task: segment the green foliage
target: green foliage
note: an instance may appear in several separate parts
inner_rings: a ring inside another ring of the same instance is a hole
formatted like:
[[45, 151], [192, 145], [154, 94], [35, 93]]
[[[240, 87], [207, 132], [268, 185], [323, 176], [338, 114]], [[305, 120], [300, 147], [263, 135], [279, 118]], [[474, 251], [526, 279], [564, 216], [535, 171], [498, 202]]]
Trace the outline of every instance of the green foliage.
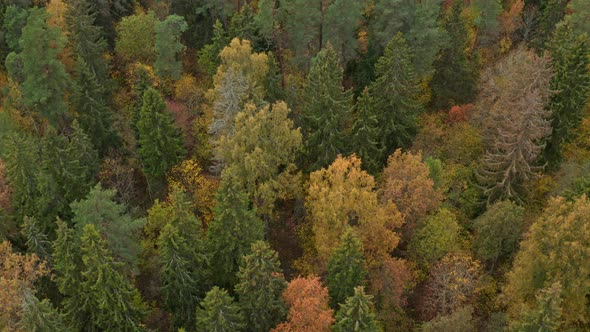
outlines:
[[460, 248], [461, 244], [460, 237], [461, 227], [458, 223], [454, 214], [446, 208], [442, 208], [437, 213], [430, 216], [425, 219], [423, 227], [417, 230], [410, 240], [408, 251], [413, 260], [420, 264], [421, 267], [427, 268], [433, 264], [446, 254]]
[[104, 330], [109, 331], [113, 330], [134, 331], [139, 330], [141, 320], [145, 315], [145, 306], [137, 289], [126, 279], [124, 274], [119, 271], [121, 264], [114, 261], [108, 249], [105, 240], [101, 238], [99, 232], [93, 224], [87, 224], [83, 228], [80, 244], [81, 258], [83, 263], [81, 272], [82, 280], [80, 287], [81, 293], [76, 296], [81, 297], [83, 305], [91, 315], [90, 326], [87, 327], [92, 330]]
[[158, 178], [164, 176], [169, 169], [182, 159], [186, 152], [184, 147], [182, 138], [179, 129], [175, 126], [172, 114], [166, 111], [166, 105], [160, 93], [153, 88], [149, 88], [143, 95], [143, 104], [139, 115], [139, 119], [137, 125], [139, 140], [139, 145], [138, 152], [142, 160], [144, 171], [147, 175]]
[[539, 291], [535, 296], [537, 304], [536, 308], [525, 311], [521, 321], [513, 322], [513, 326], [515, 330], [526, 332], [552, 332], [560, 331], [560, 319], [562, 315], [561, 305], [562, 301], [561, 294], [562, 288], [560, 283], [557, 282], [552, 284], [548, 287]]
[[240, 311], [239, 305], [235, 304], [233, 299], [225, 290], [215, 286], [207, 293], [204, 299], [200, 304], [200, 308], [197, 309], [197, 332], [238, 332], [243, 331], [245, 326], [244, 322], [244, 318]]
[[236, 274], [239, 270], [243, 257], [251, 253], [251, 244], [257, 241], [263, 240], [265, 225], [255, 212], [249, 208], [249, 202], [245, 194], [241, 192], [230, 184], [225, 183], [218, 191], [216, 199], [215, 215], [208, 228], [207, 235], [208, 252], [210, 253], [210, 267], [214, 280], [214, 284], [232, 289], [236, 282]]
[[474, 22], [478, 29], [478, 41], [481, 45], [486, 46], [492, 44], [497, 38], [501, 30], [500, 23], [498, 19], [502, 11], [502, 0], [475, 0], [472, 4], [476, 11], [476, 15]]
[[429, 177], [433, 180], [434, 184], [434, 188], [440, 188], [442, 185], [444, 180], [443, 179], [443, 173], [444, 173], [442, 161], [440, 159], [436, 159], [432, 157], [428, 157], [423, 161], [428, 165], [429, 169]]
[[286, 306], [281, 296], [287, 284], [283, 277], [277, 253], [269, 247], [267, 243], [259, 241], [252, 244], [252, 253], [244, 257], [238, 273], [239, 282], [234, 289], [238, 295], [240, 307], [246, 318], [248, 331], [259, 332], [265, 332], [276, 326], [286, 316], [287, 310]]
[[438, 109], [448, 109], [454, 105], [462, 105], [470, 103], [474, 101], [476, 94], [476, 86], [479, 76], [476, 56], [470, 52], [466, 19], [462, 16], [463, 5], [463, 1], [454, 1], [449, 13], [448, 12], [442, 20], [442, 25], [449, 37], [449, 42], [445, 46], [434, 63], [435, 72], [431, 82], [433, 98], [433, 106]]
[[590, 91], [590, 50], [588, 44], [587, 35], [579, 36], [575, 34], [570, 24], [559, 24], [548, 47], [551, 54], [551, 64], [554, 74], [551, 83], [551, 89], [556, 92], [552, 95], [548, 106], [552, 112], [552, 123], [553, 131], [545, 150], [545, 158], [554, 170], [562, 158], [562, 152], [563, 144], [570, 142], [574, 137], [574, 130], [579, 126], [583, 116]]
[[476, 234], [474, 241], [474, 247], [477, 258], [483, 261], [490, 262], [493, 266], [499, 260], [508, 258], [516, 252], [521, 236], [523, 221], [524, 209], [510, 201], [500, 201], [488, 207], [487, 211], [475, 221], [474, 226]]
[[350, 230], [342, 235], [340, 247], [336, 249], [329, 261], [328, 266], [328, 276], [326, 280], [331, 301], [331, 306], [336, 308], [338, 304], [344, 304], [346, 299], [354, 294], [355, 287], [365, 285], [368, 273], [366, 267], [366, 263], [363, 254], [361, 240]]
[[145, 64], [151, 65], [154, 61], [156, 57], [155, 42], [156, 44], [156, 32], [155, 27], [158, 22], [153, 11], [147, 13], [143, 13], [125, 17], [121, 21], [117, 26], [117, 37], [115, 49], [118, 56], [128, 62], [140, 61]]
[[357, 33], [359, 28], [359, 23], [363, 21], [362, 12], [366, 4], [364, 0], [332, 0], [323, 13], [323, 17], [321, 29], [322, 46], [331, 44], [341, 60], [345, 64], [356, 55], [356, 51], [358, 47]]
[[357, 117], [353, 125], [351, 139], [352, 151], [361, 158], [363, 167], [372, 174], [376, 173], [381, 169], [384, 152], [384, 147], [381, 145], [379, 121], [374, 102], [369, 92], [368, 88], [365, 88], [361, 96], [357, 99], [356, 108]]
[[33, 294], [26, 294], [23, 305], [23, 311], [21, 320], [19, 323], [19, 327], [26, 331], [37, 332], [41, 332], [62, 331], [66, 332], [71, 330], [66, 324], [63, 316], [51, 303], [47, 298], [41, 301]]
[[220, 63], [219, 54], [224, 47], [226, 47], [229, 42], [230, 38], [227, 36], [222, 24], [218, 19], [213, 26], [213, 34], [212, 38], [211, 43], [204, 46], [199, 52], [199, 57], [198, 62], [201, 67], [206, 72], [212, 77], [215, 73]]
[[64, 99], [65, 90], [70, 82], [63, 63], [59, 61], [58, 56], [64, 48], [64, 42], [59, 29], [48, 26], [47, 22], [49, 15], [44, 8], [32, 8], [28, 17], [26, 26], [22, 30], [22, 35], [20, 41], [24, 80], [21, 87], [23, 103], [33, 111], [47, 118], [51, 124], [56, 125], [67, 109]]
[[26, 239], [27, 252], [36, 254], [39, 258], [43, 259], [47, 259], [49, 256], [51, 244], [46, 233], [44, 233], [41, 223], [34, 217], [30, 217], [26, 216], [24, 219], [21, 231], [22, 234]]
[[336, 322], [333, 328], [333, 332], [351, 332], [355, 331], [376, 332], [382, 331], [378, 324], [373, 309], [372, 296], [365, 294], [364, 287], [359, 286], [354, 288], [354, 295], [346, 299], [346, 301], [337, 312], [336, 317]]
[[448, 315], [436, 317], [437, 318], [422, 325], [420, 330], [424, 332], [446, 331], [461, 332], [468, 332], [477, 330], [477, 323], [473, 316], [474, 312], [474, 308], [471, 306], [465, 306]]
[[342, 85], [343, 77], [343, 71], [334, 48], [329, 43], [313, 60], [303, 96], [303, 103], [302, 110], [304, 134], [304, 149], [308, 171], [314, 171], [330, 165], [339, 154], [344, 154], [346, 150], [346, 128], [352, 108], [352, 91], [344, 89]]
[[155, 28], [156, 38], [155, 42], [156, 60], [154, 66], [156, 72], [160, 78], [178, 80], [182, 72], [182, 63], [180, 58], [186, 47], [182, 44], [180, 39], [183, 32], [187, 30], [188, 26], [183, 17], [176, 15], [170, 15], [163, 21], [157, 23]]
[[564, 17], [568, 0], [544, 0], [546, 1], [541, 1], [537, 9], [538, 13], [532, 28], [533, 30], [530, 42], [533, 47], [539, 51], [542, 51], [545, 47], [547, 42], [550, 38], [556, 26]]
[[590, 35], [590, 23], [589, 19], [590, 13], [590, 4], [583, 0], [573, 0], [568, 2], [567, 9], [569, 13], [566, 17], [566, 21], [570, 23], [573, 29], [577, 34], [581, 34], [585, 33]]
[[26, 24], [29, 14], [28, 10], [23, 8], [19, 6], [12, 5], [6, 7], [4, 14], [4, 18], [2, 27], [3, 29], [3, 36], [9, 50], [13, 52], [19, 52], [22, 50], [19, 44], [20, 38], [21, 38], [22, 30]]
[[382, 156], [382, 163], [389, 153], [400, 147], [406, 147], [410, 144], [416, 133], [418, 116], [423, 109], [419, 97], [421, 90], [413, 65], [413, 55], [407, 43], [401, 33], [397, 33], [387, 45], [384, 54], [378, 61], [375, 68], [377, 80], [371, 84], [369, 91], [374, 103], [373, 107], [381, 130], [381, 144], [386, 154]]

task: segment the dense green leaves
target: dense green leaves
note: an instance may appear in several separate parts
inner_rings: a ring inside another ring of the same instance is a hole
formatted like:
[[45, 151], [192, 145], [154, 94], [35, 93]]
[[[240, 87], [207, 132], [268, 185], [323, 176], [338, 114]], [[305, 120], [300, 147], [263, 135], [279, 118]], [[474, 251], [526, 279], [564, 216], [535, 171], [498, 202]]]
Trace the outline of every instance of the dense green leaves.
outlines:
[[364, 285], [367, 276], [366, 263], [363, 256], [362, 245], [360, 241], [352, 231], [347, 231], [342, 237], [340, 246], [333, 254], [328, 264], [328, 271], [327, 284], [332, 303], [332, 307], [336, 307], [340, 304], [343, 304], [347, 298], [353, 295], [355, 287]]
[[245, 326], [244, 322], [244, 318], [240, 311], [239, 307], [234, 301], [227, 291], [216, 286], [207, 293], [197, 312], [197, 323], [196, 327], [198, 332], [238, 332], [243, 331]]

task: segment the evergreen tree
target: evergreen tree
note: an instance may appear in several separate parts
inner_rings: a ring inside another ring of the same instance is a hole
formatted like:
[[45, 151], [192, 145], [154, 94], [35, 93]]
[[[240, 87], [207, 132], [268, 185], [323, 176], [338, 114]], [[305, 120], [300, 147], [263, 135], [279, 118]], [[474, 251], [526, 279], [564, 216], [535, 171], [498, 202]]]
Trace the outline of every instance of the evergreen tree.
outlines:
[[156, 34], [155, 48], [156, 54], [156, 60], [154, 66], [156, 72], [161, 78], [166, 79], [178, 80], [182, 72], [182, 63], [180, 57], [186, 48], [181, 42], [181, 36], [183, 32], [187, 30], [188, 26], [183, 17], [176, 15], [170, 15], [163, 21], [157, 23], [155, 28]]
[[255, 332], [265, 332], [276, 326], [278, 322], [282, 321], [286, 314], [286, 307], [281, 295], [287, 285], [283, 277], [280, 267], [277, 253], [269, 247], [267, 243], [259, 241], [252, 244], [252, 254], [245, 256], [238, 274], [239, 283], [236, 285], [235, 290], [239, 297], [239, 303], [243, 313], [245, 314], [247, 322], [247, 330]]
[[119, 270], [120, 264], [115, 262], [107, 248], [107, 244], [101, 237], [95, 226], [88, 223], [84, 228], [80, 241], [80, 248], [82, 256], [83, 267], [81, 271], [82, 277], [81, 289], [88, 297], [88, 304], [92, 314], [91, 329], [110, 331], [135, 331], [140, 329], [140, 323], [145, 313], [145, 306], [138, 291], [125, 277]]
[[472, 3], [477, 13], [474, 22], [478, 28], [476, 37], [480, 45], [486, 46], [492, 44], [498, 36], [501, 30], [500, 23], [498, 19], [502, 11], [502, 4], [500, 0], [476, 0]]
[[581, 34], [585, 33], [590, 35], [590, 23], [588, 19], [590, 15], [590, 5], [587, 1], [581, 0], [572, 0], [568, 2], [567, 8], [568, 14], [565, 20], [570, 23], [573, 29], [577, 34]]
[[304, 102], [303, 109], [303, 124], [305, 140], [304, 148], [307, 161], [308, 170], [313, 171], [327, 166], [332, 163], [339, 154], [345, 154], [345, 145], [346, 125], [350, 115], [352, 106], [352, 92], [344, 89], [342, 85], [343, 77], [343, 71], [334, 48], [329, 44], [313, 59], [311, 68], [308, 78], [303, 98]]
[[195, 312], [198, 306], [199, 292], [199, 288], [203, 281], [199, 274], [198, 269], [204, 264], [196, 261], [198, 253], [192, 250], [193, 244], [188, 242], [175, 225], [168, 223], [162, 230], [158, 243], [159, 247], [158, 251], [162, 264], [161, 270], [162, 278], [162, 291], [166, 307], [171, 311], [175, 329], [183, 327], [188, 329], [195, 325]]
[[463, 1], [455, 0], [450, 10], [442, 20], [442, 26], [447, 32], [449, 37], [449, 41], [445, 46], [434, 63], [435, 72], [431, 82], [433, 98], [433, 105], [438, 109], [447, 109], [454, 105], [461, 105], [470, 103], [474, 101], [476, 94], [476, 86], [479, 74], [477, 69], [475, 55], [469, 53], [469, 46], [467, 26], [466, 20], [462, 14], [463, 6]]
[[196, 328], [197, 332], [238, 332], [243, 331], [245, 326], [244, 322], [244, 318], [240, 311], [239, 305], [235, 304], [233, 299], [225, 290], [215, 286], [209, 291], [197, 310], [197, 323]]
[[562, 22], [558, 27], [548, 48], [551, 53], [551, 64], [554, 74], [551, 84], [551, 90], [556, 92], [551, 96], [548, 107], [552, 112], [552, 125], [553, 129], [551, 137], [548, 141], [545, 151], [545, 158], [555, 170], [562, 157], [562, 148], [563, 144], [571, 141], [573, 137], [573, 132], [579, 125], [583, 117], [590, 90], [590, 51], [586, 35], [576, 35], [570, 25]]
[[418, 114], [424, 109], [419, 100], [421, 90], [413, 66], [413, 55], [401, 33], [397, 33], [388, 44], [383, 55], [376, 64], [376, 80], [371, 86], [369, 92], [373, 99], [375, 112], [378, 116], [378, 122], [381, 129], [381, 144], [387, 154], [401, 147], [408, 147], [417, 131]]
[[217, 194], [215, 216], [209, 225], [207, 233], [208, 250], [210, 254], [211, 271], [214, 278], [214, 284], [232, 289], [236, 282], [236, 274], [239, 270], [243, 257], [251, 253], [251, 244], [264, 239], [264, 223], [249, 207], [249, 202], [245, 194], [241, 192], [230, 184], [223, 183]]
[[356, 51], [358, 47], [358, 39], [357, 33], [359, 29], [359, 25], [363, 18], [362, 16], [363, 8], [366, 4], [364, 0], [330, 0], [323, 11], [322, 23], [320, 30], [322, 41], [322, 46], [330, 44], [334, 49], [342, 63], [345, 64], [356, 55]]
[[68, 84], [68, 77], [63, 64], [59, 61], [58, 56], [63, 49], [64, 43], [59, 29], [48, 26], [47, 22], [49, 15], [44, 8], [31, 8], [26, 26], [22, 30], [22, 35], [20, 41], [24, 80], [22, 87], [23, 102], [27, 107], [48, 119], [53, 125], [57, 124], [60, 118], [67, 109], [64, 99], [65, 90]]
[[355, 236], [353, 232], [349, 230], [342, 237], [340, 247], [335, 251], [330, 259], [328, 266], [328, 271], [327, 284], [331, 301], [331, 306], [335, 307], [339, 304], [344, 303], [348, 297], [352, 296], [354, 292], [354, 288], [358, 286], [364, 286], [367, 275], [366, 264], [363, 256], [362, 245], [359, 239]]
[[215, 74], [220, 63], [219, 53], [221, 52], [224, 47], [226, 47], [230, 40], [225, 31], [221, 22], [218, 19], [213, 26], [213, 35], [210, 44], [205, 45], [199, 52], [198, 62], [201, 67], [211, 76]]
[[357, 117], [352, 129], [351, 144], [352, 142], [352, 151], [358, 155], [362, 161], [363, 167], [372, 174], [376, 174], [381, 169], [384, 152], [384, 148], [381, 144], [380, 135], [380, 130], [378, 116], [375, 112], [374, 106], [374, 102], [369, 92], [368, 88], [365, 88], [357, 100], [356, 106]]
[[138, 152], [142, 160], [144, 170], [147, 175], [155, 177], [160, 177], [164, 175], [168, 169], [178, 162], [186, 152], [183, 143], [180, 131], [175, 125], [171, 114], [166, 111], [166, 105], [159, 92], [150, 87], [143, 95], [143, 105], [141, 109], [137, 125], [139, 137], [139, 147]]
[[533, 47], [539, 51], [544, 50], [547, 42], [553, 33], [557, 25], [563, 18], [565, 16], [568, 0], [545, 0], [539, 1], [539, 5], [536, 9], [538, 13], [533, 26], [532, 37], [530, 42]]
[[66, 332], [71, 330], [65, 322], [62, 314], [58, 312], [48, 299], [40, 301], [34, 294], [26, 293], [22, 307], [23, 311], [21, 320], [19, 323], [19, 327], [25, 331], [36, 332], [44, 332], [61, 331]]
[[[19, 44], [20, 38], [22, 34], [22, 30], [26, 23], [30, 12], [26, 9], [16, 5], [6, 6], [4, 13], [4, 18], [2, 26], [3, 30], [2, 36], [4, 37], [4, 41], [10, 51], [15, 52], [19, 52], [22, 50]], [[4, 9], [1, 6], [0, 9]]]
[[345, 303], [341, 306], [336, 315], [336, 322], [333, 330], [336, 332], [351, 332], [355, 331], [372, 332], [377, 332], [381, 331], [378, 325], [377, 320], [373, 311], [372, 296], [365, 294], [364, 287], [360, 286], [354, 288], [354, 295], [348, 298]]
[[48, 259], [49, 257], [51, 243], [48, 238], [47, 234], [43, 232], [41, 224], [36, 217], [31, 217], [25, 216], [21, 231], [22, 234], [26, 239], [27, 252], [35, 254], [42, 259]]

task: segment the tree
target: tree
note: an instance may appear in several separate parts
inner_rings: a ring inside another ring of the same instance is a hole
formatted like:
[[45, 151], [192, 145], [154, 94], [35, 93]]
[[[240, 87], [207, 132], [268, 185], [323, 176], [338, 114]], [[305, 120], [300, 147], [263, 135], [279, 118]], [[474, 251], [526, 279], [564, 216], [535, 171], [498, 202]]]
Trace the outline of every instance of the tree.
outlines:
[[264, 239], [264, 224], [254, 211], [249, 208], [249, 202], [245, 194], [227, 183], [217, 191], [217, 204], [214, 211], [215, 217], [208, 227], [207, 236], [208, 250], [211, 256], [210, 262], [212, 274], [215, 278], [215, 284], [232, 289], [236, 282], [236, 274], [239, 270], [243, 257], [251, 253], [251, 244]]
[[366, 259], [369, 267], [379, 264], [396, 247], [399, 240], [398, 236], [393, 230], [402, 225], [404, 221], [402, 215], [392, 203], [379, 204], [373, 177], [361, 169], [361, 161], [354, 155], [347, 158], [338, 157], [330, 167], [311, 173], [305, 205], [313, 228], [315, 245], [317, 250], [319, 271], [325, 271], [329, 259], [340, 245], [341, 236], [350, 228], [356, 233], [362, 241]]
[[71, 331], [70, 327], [65, 322], [63, 317], [47, 298], [41, 301], [33, 294], [29, 293], [25, 293], [24, 303], [22, 305], [22, 318], [17, 326], [27, 331]]
[[272, 332], [303, 332], [307, 331], [330, 332], [330, 327], [334, 321], [333, 314], [333, 310], [329, 308], [329, 303], [328, 290], [322, 286], [319, 277], [313, 275], [306, 278], [299, 277], [292, 280], [284, 291], [283, 296], [285, 302], [289, 307], [289, 311], [287, 321], [278, 325]]
[[511, 53], [485, 74], [478, 107], [481, 113], [479, 122], [485, 127], [484, 135], [487, 151], [480, 161], [481, 165], [477, 173], [479, 182], [483, 187], [490, 203], [499, 199], [512, 199], [518, 202], [522, 202], [527, 191], [526, 182], [534, 178], [544, 167], [537, 164], [545, 146], [543, 142], [551, 133], [549, 118], [550, 112], [545, 108], [550, 96], [550, 82], [552, 75], [547, 58], [541, 58], [529, 51], [521, 48]]
[[411, 237], [408, 249], [411, 258], [423, 268], [428, 268], [445, 255], [460, 248], [460, 237], [461, 227], [458, 223], [454, 214], [446, 208], [442, 208], [436, 213], [426, 218], [422, 227], [416, 230], [415, 234]]
[[295, 129], [293, 122], [289, 117], [291, 111], [283, 101], [272, 105], [268, 105], [258, 108], [252, 104], [246, 105], [245, 109], [236, 116], [234, 134], [219, 138], [218, 153], [226, 164], [222, 174], [222, 183], [228, 181], [247, 194], [249, 200], [256, 208], [256, 212], [262, 216], [271, 216], [275, 205], [280, 200], [286, 200], [297, 196], [300, 191], [300, 174], [297, 170], [294, 162], [296, 152], [300, 149], [302, 138], [299, 128]]
[[490, 262], [493, 268], [498, 261], [508, 258], [517, 250], [519, 242], [521, 238], [521, 232], [523, 225], [524, 208], [518, 206], [514, 203], [510, 201], [502, 201], [489, 206], [485, 213], [477, 219], [474, 224], [476, 236], [473, 242], [476, 255], [477, 258], [485, 262]]
[[119, 265], [113, 260], [106, 243], [101, 237], [95, 226], [88, 223], [84, 228], [80, 240], [81, 259], [83, 263], [81, 273], [82, 277], [81, 288], [86, 294], [87, 299], [85, 303], [91, 314], [90, 328], [102, 330], [139, 330], [140, 322], [145, 314], [145, 306], [138, 291], [125, 277], [122, 273], [118, 271]]
[[560, 282], [555, 282], [548, 287], [541, 290], [536, 294], [537, 307], [531, 310], [525, 311], [521, 321], [511, 322], [515, 328], [521, 331], [560, 331], [560, 321], [562, 314], [561, 304], [563, 300], [560, 298], [562, 288]]
[[452, 253], [445, 256], [437, 263], [432, 268], [426, 282], [424, 292], [422, 296], [420, 310], [423, 317], [427, 320], [431, 319], [438, 315], [448, 315], [464, 305], [473, 295], [477, 288], [481, 273], [480, 264], [472, 259], [468, 254], [462, 253]]
[[570, 24], [563, 23], [558, 26], [548, 47], [551, 54], [551, 66], [555, 74], [551, 81], [551, 90], [556, 92], [550, 98], [548, 107], [552, 112], [552, 133], [545, 149], [545, 160], [549, 162], [552, 168], [556, 168], [562, 158], [562, 145], [571, 142], [574, 136], [574, 130], [580, 125], [590, 93], [590, 51], [588, 44], [587, 36], [580, 36], [575, 34]]
[[473, 316], [474, 312], [474, 308], [468, 305], [454, 311], [454, 312], [448, 315], [440, 316], [422, 325], [420, 331], [427, 332], [444, 331], [467, 332], [477, 330], [476, 322]]
[[341, 0], [326, 1], [330, 4], [324, 6], [322, 23], [320, 30], [322, 41], [322, 46], [330, 44], [334, 47], [334, 51], [337, 53], [343, 64], [345, 64], [357, 54], [355, 52], [358, 47], [357, 33], [359, 28], [359, 22], [362, 22], [362, 14], [365, 4], [364, 0], [355, 0], [351, 1]]
[[22, 30], [26, 24], [29, 14], [28, 10], [19, 6], [13, 5], [5, 7], [3, 21], [3, 25], [2, 25], [4, 32], [3, 34], [4, 40], [9, 51], [16, 52], [22, 51], [21, 47], [19, 44], [20, 39], [22, 34]]
[[551, 199], [540, 218], [531, 226], [514, 261], [512, 269], [507, 275], [507, 282], [503, 291], [509, 308], [508, 312], [513, 319], [519, 320], [522, 316], [524, 309], [532, 310], [540, 303], [534, 298], [537, 293], [559, 281], [561, 285], [561, 291], [558, 297], [563, 301], [559, 304], [554, 304], [561, 308], [561, 318], [555, 323], [562, 331], [574, 326], [584, 329], [588, 327], [587, 317], [588, 317], [587, 297], [590, 292], [590, 285], [587, 278], [588, 272], [588, 265], [581, 262], [587, 261], [590, 251], [588, 247], [590, 233], [586, 226], [590, 213], [590, 203], [585, 195], [570, 202], [560, 197]]
[[383, 171], [382, 182], [379, 189], [379, 195], [381, 200], [394, 203], [404, 215], [407, 222], [413, 224], [438, 207], [442, 200], [442, 196], [440, 192], [434, 188], [434, 182], [430, 177], [430, 170], [427, 164], [423, 162], [421, 153], [414, 154], [410, 152], [402, 153], [401, 149], [397, 149], [388, 159], [387, 167]]
[[229, 40], [223, 27], [223, 24], [218, 19], [213, 26], [213, 35], [211, 39], [211, 43], [204, 46], [199, 52], [199, 56], [198, 63], [211, 77], [215, 74], [220, 63], [219, 55], [225, 46], [226, 47], [229, 42]]
[[568, 14], [565, 19], [569, 23], [570, 23], [575, 33], [580, 35], [584, 33], [590, 35], [590, 23], [589, 25], [588, 20], [590, 13], [590, 7], [587, 3], [582, 0], [573, 0], [567, 3], [567, 10]]
[[498, 0], [487, 1], [483, 0], [475, 0], [472, 4], [476, 11], [476, 15], [474, 22], [477, 28], [477, 40], [481, 45], [486, 46], [493, 43], [499, 35], [501, 29], [499, 19], [500, 15], [502, 12], [502, 3]]
[[117, 55], [127, 62], [138, 61], [150, 66], [155, 61], [156, 55], [155, 45], [156, 41], [156, 35], [155, 26], [158, 21], [153, 11], [146, 13], [141, 13], [124, 17], [118, 25], [116, 30], [117, 34], [115, 49]]
[[238, 332], [243, 331], [245, 326], [244, 319], [239, 307], [225, 289], [221, 289], [215, 285], [207, 294], [197, 310], [197, 322], [196, 327], [198, 332], [208, 332], [212, 331], [219, 332]]
[[137, 125], [139, 138], [139, 147], [138, 152], [142, 160], [144, 171], [147, 175], [154, 177], [161, 177], [184, 156], [185, 152], [181, 135], [178, 129], [174, 124], [172, 115], [166, 111], [166, 105], [162, 98], [161, 94], [153, 88], [148, 88], [143, 95], [143, 105], [140, 112]]
[[356, 235], [352, 231], [347, 231], [342, 237], [340, 247], [336, 249], [329, 260], [328, 269], [328, 275], [326, 279], [332, 307], [337, 307], [338, 304], [344, 303], [347, 298], [353, 295], [355, 286], [365, 286], [367, 275], [366, 263], [363, 256], [362, 248], [362, 244]]
[[47, 22], [49, 15], [44, 8], [32, 8], [28, 17], [26, 26], [22, 30], [20, 45], [22, 51], [19, 55], [22, 60], [24, 80], [21, 87], [23, 102], [27, 107], [48, 119], [51, 124], [56, 125], [67, 109], [64, 99], [64, 95], [69, 79], [64, 66], [58, 59], [58, 55], [62, 52], [64, 45], [60, 30], [56, 28], [48, 26]]
[[372, 296], [365, 294], [364, 287], [359, 286], [354, 288], [354, 295], [348, 298], [345, 303], [341, 306], [336, 315], [336, 323], [333, 329], [336, 332], [360, 331], [373, 332], [377, 332], [381, 331], [372, 308]]
[[312, 171], [325, 167], [334, 161], [339, 154], [345, 153], [346, 127], [352, 107], [352, 91], [344, 89], [342, 85], [343, 77], [343, 71], [334, 48], [329, 44], [313, 58], [311, 69], [308, 76], [303, 99], [303, 128], [305, 140], [304, 148], [308, 169]]
[[363, 167], [371, 174], [376, 174], [381, 168], [381, 163], [384, 153], [384, 146], [381, 145], [380, 134], [380, 130], [378, 116], [374, 107], [374, 102], [369, 92], [368, 88], [365, 88], [362, 93], [358, 98], [356, 104], [356, 119], [353, 125], [350, 139], [352, 146], [351, 150], [363, 161]]
[[252, 244], [252, 253], [244, 257], [238, 273], [238, 283], [235, 288], [236, 293], [238, 294], [240, 307], [246, 318], [248, 331], [259, 332], [267, 331], [276, 326], [278, 322], [282, 321], [286, 313], [286, 307], [281, 295], [287, 285], [283, 277], [277, 253], [273, 250], [265, 242], [259, 241]]
[[379, 59], [375, 67], [376, 79], [371, 85], [369, 92], [373, 99], [375, 111], [377, 115], [381, 130], [381, 144], [384, 148], [384, 153], [389, 153], [395, 149], [408, 146], [416, 133], [418, 116], [423, 109], [419, 97], [421, 90], [413, 64], [413, 55], [407, 43], [402, 34], [398, 33], [388, 43], [383, 56]]
[[449, 40], [433, 64], [435, 71], [431, 84], [433, 98], [432, 102], [433, 106], [439, 109], [447, 109], [456, 104], [462, 105], [473, 102], [476, 96], [476, 87], [479, 76], [476, 56], [470, 52], [466, 19], [462, 16], [463, 5], [463, 1], [453, 1], [451, 9], [442, 19], [442, 26], [448, 32]]
[[155, 29], [156, 36], [155, 43], [156, 59], [154, 66], [156, 72], [162, 79], [169, 79], [178, 80], [182, 72], [182, 63], [179, 58], [186, 47], [181, 43], [180, 39], [183, 32], [187, 30], [188, 26], [183, 17], [176, 15], [170, 15], [163, 21], [157, 23]]
[[537, 9], [538, 13], [533, 26], [532, 37], [530, 41], [531, 44], [536, 50], [541, 51], [545, 49], [546, 43], [554, 31], [557, 24], [564, 18], [568, 2], [567, 0], [548, 0], [539, 2]]

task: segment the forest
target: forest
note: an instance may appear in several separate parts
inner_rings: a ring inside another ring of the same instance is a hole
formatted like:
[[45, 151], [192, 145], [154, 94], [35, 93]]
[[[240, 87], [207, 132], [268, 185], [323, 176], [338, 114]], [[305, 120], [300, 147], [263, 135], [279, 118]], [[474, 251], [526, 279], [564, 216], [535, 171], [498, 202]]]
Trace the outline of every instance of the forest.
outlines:
[[0, 0], [0, 332], [106, 331], [221, 332], [497, 332], [590, 331], [590, 0]]

